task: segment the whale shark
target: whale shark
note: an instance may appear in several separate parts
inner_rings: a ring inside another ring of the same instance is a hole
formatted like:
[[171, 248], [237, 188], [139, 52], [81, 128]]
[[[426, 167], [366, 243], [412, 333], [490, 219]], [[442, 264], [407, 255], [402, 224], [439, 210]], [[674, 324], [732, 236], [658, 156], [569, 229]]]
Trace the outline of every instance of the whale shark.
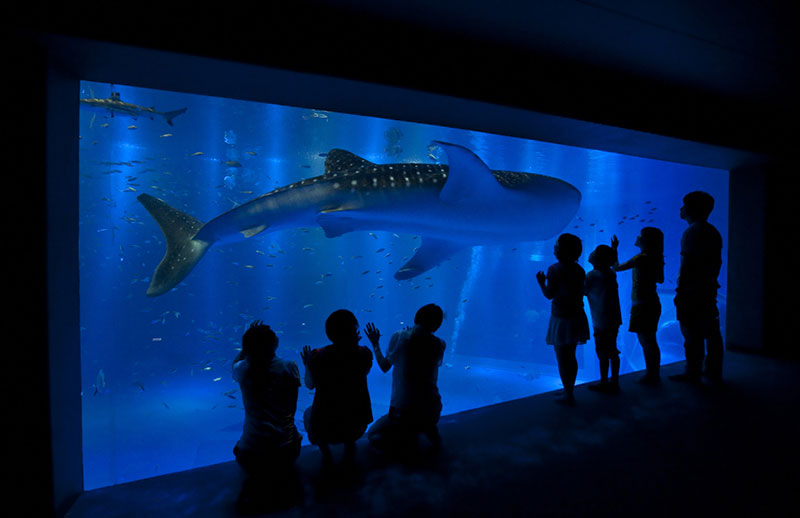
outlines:
[[324, 175], [302, 180], [269, 192], [234, 208], [204, 223], [145, 192], [137, 198], [159, 225], [166, 239], [166, 252], [152, 277], [146, 296], [159, 296], [177, 286], [191, 271], [213, 244], [250, 238], [260, 233], [300, 227], [321, 227], [326, 237], [333, 238], [353, 231], [386, 231], [419, 235], [422, 241], [413, 256], [393, 274], [397, 280], [411, 279], [433, 268], [463, 249], [478, 245], [496, 245], [549, 239], [561, 232], [577, 213], [581, 199], [581, 192], [566, 181], [541, 174], [492, 170], [470, 149], [456, 144], [434, 141], [446, 153], [447, 164], [398, 163], [376, 164], [346, 150], [334, 149], [327, 154]]

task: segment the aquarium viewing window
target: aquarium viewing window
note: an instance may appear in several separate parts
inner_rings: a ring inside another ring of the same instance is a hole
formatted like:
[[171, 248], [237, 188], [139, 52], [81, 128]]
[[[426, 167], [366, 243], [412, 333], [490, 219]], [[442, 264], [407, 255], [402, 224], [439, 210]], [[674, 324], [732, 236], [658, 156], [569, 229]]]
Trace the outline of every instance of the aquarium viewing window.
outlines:
[[[324, 319], [337, 308], [351, 309], [362, 326], [373, 321], [385, 338], [412, 323], [416, 309], [430, 301], [441, 305], [447, 317], [438, 333], [448, 345], [439, 376], [444, 415], [560, 388], [553, 350], [544, 343], [550, 307], [536, 285], [535, 274], [552, 264], [554, 239], [560, 232], [572, 232], [584, 242], [580, 264], [589, 272], [588, 252], [618, 235], [622, 259], [634, 256], [637, 233], [645, 226], [659, 227], [665, 234], [666, 281], [658, 288], [663, 309], [658, 336], [664, 364], [683, 359], [682, 341], [672, 302], [679, 263], [680, 236], [687, 225], [678, 217], [682, 195], [698, 189], [711, 193], [717, 202], [711, 218], [727, 245], [728, 175], [725, 171], [452, 128], [327, 111], [82, 81], [79, 136], [80, 316], [84, 485], [86, 490], [234, 459], [231, 451], [241, 432], [244, 408], [230, 370], [246, 325], [258, 318], [276, 329], [280, 340], [277, 355], [299, 363], [302, 346], [325, 346]], [[624, 322], [618, 340], [623, 373], [645, 368], [636, 336], [627, 331], [631, 284], [630, 271], [617, 274]], [[177, 241], [199, 231], [211, 244], [196, 257], [175, 259], [155, 274], [168, 246], [163, 227]], [[374, 366], [368, 379], [375, 418], [388, 412], [391, 377]], [[599, 377], [592, 341], [579, 348], [579, 384]], [[303, 387], [298, 398], [297, 425], [304, 437], [302, 417], [314, 394]], [[723, 261], [719, 305], [724, 321], [727, 272]], [[446, 197], [446, 209], [426, 212], [437, 196]], [[254, 202], [261, 194], [279, 192]]]

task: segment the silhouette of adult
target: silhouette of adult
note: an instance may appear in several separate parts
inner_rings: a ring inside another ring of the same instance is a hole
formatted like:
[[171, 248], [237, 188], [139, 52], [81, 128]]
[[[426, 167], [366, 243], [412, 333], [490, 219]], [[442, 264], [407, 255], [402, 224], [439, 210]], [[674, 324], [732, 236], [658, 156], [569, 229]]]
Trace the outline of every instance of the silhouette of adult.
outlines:
[[346, 464], [351, 465], [355, 459], [355, 441], [362, 436], [373, 417], [367, 383], [367, 375], [371, 368], [373, 359], [369, 348], [359, 345], [360, 336], [356, 317], [349, 310], [341, 309], [330, 314], [325, 325], [326, 333], [332, 344], [313, 350], [308, 346], [304, 346], [301, 356], [306, 368], [305, 381], [307, 388], [316, 390], [313, 403], [305, 412], [304, 421], [310, 442], [320, 448], [324, 470], [332, 466], [331, 444], [344, 444]]
[[434, 335], [442, 323], [444, 311], [436, 304], [427, 304], [417, 311], [413, 327], [395, 332], [392, 336], [385, 357], [379, 346], [380, 333], [373, 323], [367, 323], [366, 333], [372, 345], [379, 368], [384, 372], [393, 369], [391, 398], [389, 413], [376, 421], [370, 429], [368, 436], [371, 445], [387, 454], [394, 455], [414, 452], [419, 434], [425, 434], [431, 442], [435, 451], [441, 447], [441, 441], [437, 425], [442, 409], [441, 398], [437, 386], [439, 366], [442, 362], [445, 346], [445, 341]]
[[670, 376], [672, 380], [699, 383], [703, 372], [703, 361], [705, 355], [705, 375], [714, 383], [721, 382], [722, 375], [723, 346], [716, 298], [719, 285], [717, 281], [722, 262], [721, 254], [722, 238], [716, 228], [706, 221], [714, 208], [714, 199], [710, 194], [700, 191], [693, 191], [684, 196], [680, 215], [689, 225], [681, 237], [681, 263], [674, 302], [684, 341], [686, 368], [684, 373]]
[[248, 328], [242, 337], [242, 350], [232, 363], [233, 379], [239, 383], [245, 410], [245, 418], [242, 435], [233, 450], [238, 464], [242, 467], [246, 476], [237, 504], [241, 511], [290, 505], [296, 501], [301, 490], [293, 464], [299, 454], [302, 438], [294, 423], [300, 379], [298, 367], [294, 362], [283, 360], [277, 356], [278, 338], [271, 328], [256, 319]]

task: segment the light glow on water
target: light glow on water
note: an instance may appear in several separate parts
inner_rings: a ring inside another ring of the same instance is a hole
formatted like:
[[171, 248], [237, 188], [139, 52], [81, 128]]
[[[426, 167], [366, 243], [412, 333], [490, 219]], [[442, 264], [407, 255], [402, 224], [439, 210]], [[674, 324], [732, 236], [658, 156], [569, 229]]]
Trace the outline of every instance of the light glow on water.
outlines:
[[[335, 308], [351, 309], [362, 326], [373, 321], [382, 332], [384, 349], [391, 333], [411, 323], [417, 308], [432, 301], [443, 307], [447, 319], [438, 333], [449, 345], [439, 377], [445, 415], [561, 388], [552, 348], [544, 344], [550, 306], [536, 285], [535, 274], [551, 265], [554, 240], [468, 247], [430, 271], [401, 282], [392, 277], [420, 245], [423, 235], [385, 231], [353, 232], [329, 239], [319, 227], [266, 231], [246, 240], [213, 246], [177, 288], [155, 299], [144, 295], [166, 247], [158, 225], [135, 198], [146, 192], [205, 222], [275, 188], [324, 174], [325, 155], [333, 148], [345, 149], [378, 164], [447, 162], [428, 147], [434, 139], [471, 148], [491, 169], [543, 174], [567, 181], [582, 191], [581, 209], [564, 230], [583, 239], [582, 266], [589, 272], [588, 252], [619, 235], [621, 260], [636, 254], [635, 237], [642, 226], [658, 226], [665, 234], [666, 281], [659, 289], [663, 310], [659, 335], [663, 364], [683, 359], [683, 349], [672, 302], [679, 261], [679, 241], [686, 224], [677, 215], [684, 193], [704, 189], [717, 199], [712, 219], [727, 245], [728, 172], [477, 132], [303, 108], [281, 106], [114, 85], [124, 101], [162, 111], [189, 108], [169, 126], [161, 117], [134, 119], [82, 110], [80, 116], [80, 262], [84, 464], [85, 488], [90, 489], [234, 459], [231, 451], [242, 430], [243, 408], [230, 369], [245, 328], [255, 318], [273, 326], [280, 339], [278, 355], [303, 365], [298, 354], [304, 345], [325, 346], [324, 320]], [[618, 274], [624, 323], [618, 340], [623, 373], [644, 368], [641, 349], [627, 327], [630, 304], [630, 271]], [[374, 366], [368, 380], [375, 419], [387, 412], [392, 378]], [[593, 342], [579, 347], [579, 382], [598, 378]], [[107, 97], [112, 90], [107, 84], [82, 82], [82, 97]], [[314, 393], [301, 387], [296, 418], [302, 434], [302, 416]], [[723, 284], [719, 299], [723, 320], [726, 290]], [[97, 391], [101, 369], [105, 384]], [[719, 281], [726, 279], [726, 261]]]

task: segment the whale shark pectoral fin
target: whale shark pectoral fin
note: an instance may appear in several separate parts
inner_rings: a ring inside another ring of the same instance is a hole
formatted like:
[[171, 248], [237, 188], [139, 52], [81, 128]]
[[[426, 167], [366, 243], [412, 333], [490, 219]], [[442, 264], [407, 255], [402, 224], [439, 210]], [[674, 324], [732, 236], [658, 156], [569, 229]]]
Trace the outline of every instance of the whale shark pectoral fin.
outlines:
[[263, 231], [268, 228], [268, 225], [262, 225], [248, 229], [240, 231], [240, 232], [245, 238], [249, 238], [255, 236]]
[[337, 237], [354, 230], [358, 229], [357, 222], [361, 220], [358, 217], [358, 212], [345, 209], [335, 209], [337, 210], [322, 211], [317, 215], [316, 220], [324, 232], [326, 237], [330, 238]]
[[443, 262], [462, 249], [467, 247], [468, 245], [440, 239], [425, 237], [413, 257], [398, 270], [394, 275], [395, 279], [400, 280], [410, 279], [419, 275], [429, 270]]
[[502, 197], [506, 192], [505, 188], [500, 185], [492, 172], [484, 162], [475, 154], [465, 147], [440, 141], [433, 141], [447, 153], [449, 171], [447, 179], [439, 194], [440, 198], [443, 202], [457, 204], [477, 204], [481, 205], [497, 203], [497, 198]]

